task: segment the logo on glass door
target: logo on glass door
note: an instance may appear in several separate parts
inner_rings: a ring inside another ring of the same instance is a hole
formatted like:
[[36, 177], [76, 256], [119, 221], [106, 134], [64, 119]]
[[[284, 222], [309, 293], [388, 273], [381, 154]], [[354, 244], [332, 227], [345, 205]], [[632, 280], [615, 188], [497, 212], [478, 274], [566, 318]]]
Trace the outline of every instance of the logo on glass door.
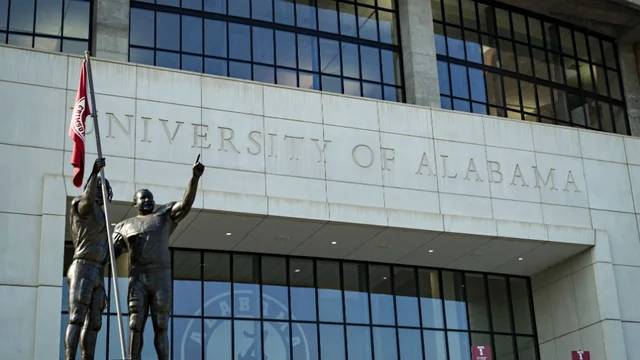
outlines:
[[[289, 338], [289, 328], [291, 323], [277, 320], [278, 319], [286, 320], [288, 312], [285, 304], [267, 294], [263, 294], [263, 316], [268, 315], [270, 319], [258, 319], [257, 316], [260, 312], [258, 292], [253, 290], [235, 290], [235, 324], [232, 332], [231, 321], [226, 319], [204, 319], [204, 337], [201, 333], [200, 319], [193, 319], [188, 322], [174, 353], [178, 359], [192, 359], [193, 355], [201, 353], [200, 348], [203, 340], [206, 358], [248, 360], [271, 360], [290, 359]], [[316, 358], [311, 356], [310, 346], [304, 328], [299, 324], [292, 323], [291, 332], [291, 339], [292, 351], [296, 359], [309, 360]], [[206, 300], [204, 306], [205, 314], [214, 313], [221, 314], [226, 317], [231, 317], [231, 293], [225, 292]], [[201, 316], [199, 310], [194, 316]], [[234, 341], [233, 356], [231, 345]], [[261, 338], [261, 326], [263, 326], [263, 333]], [[264, 356], [260, 355], [264, 348]]]

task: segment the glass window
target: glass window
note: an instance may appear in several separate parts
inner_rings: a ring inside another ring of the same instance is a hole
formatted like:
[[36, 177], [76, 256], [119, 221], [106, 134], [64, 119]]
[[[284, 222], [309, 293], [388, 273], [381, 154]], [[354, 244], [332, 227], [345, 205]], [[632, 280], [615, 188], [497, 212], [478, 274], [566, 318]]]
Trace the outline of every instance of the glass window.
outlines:
[[356, 78], [360, 78], [359, 69], [359, 56], [358, 49], [357, 45], [349, 43], [342, 42], [342, 51], [343, 75], [349, 77]]
[[274, 37], [273, 30], [265, 28], [257, 27], [253, 27], [253, 35], [252, 39], [253, 45], [253, 61], [261, 63], [270, 64], [274, 64]]
[[204, 10], [209, 12], [225, 14], [226, 12], [226, 0], [204, 0]]
[[460, 9], [458, 0], [443, 0], [445, 19], [446, 22], [452, 24], [459, 25], [461, 24], [460, 17]]
[[386, 11], [378, 11], [379, 29], [380, 37], [380, 41], [386, 43], [394, 45], [398, 43], [397, 38], [397, 31], [396, 14], [392, 12]]
[[367, 283], [367, 268], [365, 264], [355, 263], [343, 263], [343, 277], [346, 319], [347, 323], [360, 323], [364, 324], [369, 323], [369, 299]]
[[290, 259], [289, 266], [290, 285], [291, 309], [291, 318], [297, 320], [305, 320], [314, 321], [316, 318], [316, 292], [314, 286], [314, 270], [313, 261], [308, 259]]
[[231, 1], [228, 1], [228, 11], [229, 15], [241, 17], [249, 17], [250, 11], [250, 0], [235, 0]]
[[398, 326], [406, 326], [419, 327], [420, 325], [419, 307], [417, 293], [417, 282], [416, 275], [413, 268], [403, 267], [394, 267], [394, 288], [397, 319]]
[[469, 334], [465, 332], [447, 331], [448, 345], [449, 360], [470, 360], [470, 351]]
[[[291, 323], [291, 345], [292, 359], [301, 359], [318, 360], [318, 327], [316, 324], [308, 323]], [[331, 331], [324, 332], [325, 337], [330, 334], [335, 337], [329, 336], [328, 342], [336, 339], [335, 338], [336, 334]], [[337, 357], [334, 359], [340, 359], [345, 357]], [[275, 360], [282, 357], [274, 357]]]
[[263, 317], [274, 319], [287, 319], [289, 314], [286, 259], [282, 257], [268, 256], [263, 256], [261, 260], [262, 299]]
[[508, 359], [515, 359], [516, 355], [514, 347], [514, 339], [512, 336], [504, 335], [495, 335], [494, 339], [495, 343], [495, 352], [497, 360]]
[[252, 14], [252, 18], [265, 21], [272, 21], [273, 17], [273, 11], [272, 13], [273, 5], [272, 0], [252, 0], [251, 2], [252, 10], [251, 8]]
[[62, 0], [39, 0], [36, 9], [36, 27], [35, 31], [40, 34], [57, 35], [61, 27], [62, 19], [58, 16], [51, 16], [54, 14], [58, 14], [62, 13]]
[[313, 0], [296, 0], [296, 21], [298, 26], [303, 28], [316, 29], [316, 8]]
[[262, 359], [262, 346], [261, 325], [259, 321], [243, 320], [234, 320], [234, 343], [235, 347], [234, 352], [234, 359], [242, 359], [247, 358], [258, 359]]
[[381, 265], [369, 265], [369, 283], [372, 321], [374, 324], [389, 325], [394, 325], [395, 321], [394, 300], [392, 295], [391, 280], [391, 271], [390, 267]]
[[378, 39], [378, 29], [377, 22], [376, 13], [375, 9], [367, 7], [359, 6], [357, 7], [358, 19], [358, 25], [359, 37], [370, 40], [377, 41]]
[[[264, 352], [263, 356], [265, 360], [272, 359], [279, 359], [288, 360], [290, 357], [289, 347], [290, 331], [288, 322], [265, 321], [263, 323], [262, 336], [264, 340]], [[250, 355], [246, 358], [251, 358], [251, 352], [244, 356]]]
[[174, 307], [173, 310], [174, 314], [182, 315], [197, 316], [201, 313], [201, 267], [200, 252], [190, 251], [175, 251], [173, 261], [173, 274], [174, 280], [173, 285], [174, 299], [173, 303]]
[[182, 16], [182, 51], [200, 54], [202, 53], [203, 42], [202, 33], [202, 19], [197, 17], [187, 16]]
[[535, 341], [533, 337], [527, 337], [517, 336], [517, 344], [518, 360], [537, 360], [536, 351], [536, 347]]
[[130, 41], [132, 45], [136, 45], [152, 47], [154, 46], [154, 12], [142, 9], [132, 8], [131, 13], [130, 24], [131, 28]]
[[425, 358], [431, 360], [447, 360], [447, 348], [445, 339], [445, 335], [444, 331], [428, 330], [423, 331], [424, 346], [424, 350]]
[[340, 274], [340, 264], [336, 261], [319, 261], [316, 262], [318, 297], [318, 308], [320, 321], [339, 322], [343, 322], [342, 300], [342, 296]]
[[398, 328], [398, 335], [400, 360], [422, 360], [422, 345], [420, 331], [421, 330], [415, 329]]
[[482, 46], [480, 40], [480, 35], [474, 32], [465, 31], [465, 44], [467, 59], [468, 61], [480, 64], [482, 64]]
[[345, 359], [345, 347], [344, 325], [339, 325], [321, 324], [319, 325], [320, 333], [320, 351], [322, 360], [340, 360]]
[[477, 18], [476, 11], [475, 2], [471, 0], [461, 0], [462, 8], [463, 23], [464, 27], [472, 29], [477, 29]]
[[250, 27], [246, 25], [237, 24], [233, 23], [229, 23], [228, 27], [229, 31], [229, 57], [234, 59], [243, 60], [251, 60], [250, 31]]
[[334, 0], [317, 0], [318, 12], [318, 20], [319, 30], [334, 33], [338, 33], [338, 17], [337, 2]]
[[379, 51], [377, 48], [365, 46], [360, 46], [360, 54], [362, 75], [362, 79], [379, 82], [381, 81], [380, 66], [380, 56]]
[[294, 0], [273, 0], [275, 1], [274, 5], [275, 9], [275, 22], [288, 25], [293, 25], [295, 20]]
[[318, 42], [316, 37], [314, 37], [303, 35], [298, 35], [298, 68], [311, 71], [319, 71], [318, 58]]
[[374, 356], [377, 359], [393, 360], [397, 360], [397, 354], [396, 329], [388, 327], [373, 327], [372, 329]]
[[[235, 254], [233, 257], [233, 276], [234, 316], [239, 317], [247, 317], [254, 318], [260, 316], [260, 299], [259, 272], [260, 268], [259, 263], [259, 257], [254, 255]], [[244, 325], [248, 326], [254, 322], [245, 322]], [[238, 333], [236, 326], [236, 335]]]
[[231, 303], [230, 262], [230, 258], [229, 254], [219, 253], [211, 253], [209, 252], [204, 254], [203, 276], [204, 284], [204, 316], [219, 316], [228, 317], [232, 315], [231, 310]]
[[461, 65], [454, 64], [450, 64], [452, 93], [454, 97], [455, 96], [465, 98], [469, 98], [469, 87], [467, 75], [467, 68]]
[[471, 99], [476, 101], [483, 102], [487, 102], [484, 77], [483, 75], [483, 71], [479, 69], [473, 68], [469, 68], [469, 81], [471, 92]]
[[3, 31], [7, 29], [8, 22], [9, 4], [9, 0], [0, 0], [0, 30], [4, 30]]
[[206, 19], [204, 24], [205, 28], [204, 39], [205, 37], [205, 54], [215, 56], [226, 57], [227, 53], [227, 27], [225, 22], [207, 19]]
[[178, 15], [169, 13], [157, 12], [156, 15], [156, 46], [161, 49], [180, 51], [180, 29], [179, 25], [180, 19]]
[[387, 84], [398, 85], [402, 85], [402, 80], [400, 72], [400, 65], [399, 67], [400, 60], [398, 54], [389, 50], [381, 50], [382, 68], [383, 82]]
[[465, 45], [462, 39], [462, 30], [456, 27], [446, 26], [447, 41], [448, 55], [454, 58], [465, 60]]
[[497, 29], [497, 34], [502, 37], [507, 38], [511, 38], [511, 30], [509, 12], [506, 10], [499, 8], [495, 8], [495, 14]]
[[367, 360], [372, 359], [371, 346], [371, 339], [370, 328], [366, 326], [347, 326], [347, 357], [351, 360]]
[[466, 304], [464, 298], [464, 278], [462, 272], [442, 271], [443, 293], [447, 327], [451, 329], [468, 329]]
[[444, 328], [442, 300], [440, 289], [440, 285], [439, 274], [437, 270], [419, 269], [418, 274], [421, 312], [422, 316], [422, 323], [423, 327], [438, 328]]
[[486, 296], [486, 290], [484, 277], [482, 274], [470, 273], [465, 273], [465, 288], [467, 295], [467, 303], [469, 315], [469, 324], [471, 330], [479, 330], [486, 331], [490, 330], [487, 299]]
[[243, 62], [229, 61], [229, 76], [232, 77], [248, 80], [251, 80], [252, 76], [251, 75], [251, 64]]
[[505, 332], [511, 332], [511, 314], [508, 297], [507, 286], [507, 282], [505, 277], [494, 275], [489, 275], [487, 278], [491, 308], [491, 312], [494, 331]]

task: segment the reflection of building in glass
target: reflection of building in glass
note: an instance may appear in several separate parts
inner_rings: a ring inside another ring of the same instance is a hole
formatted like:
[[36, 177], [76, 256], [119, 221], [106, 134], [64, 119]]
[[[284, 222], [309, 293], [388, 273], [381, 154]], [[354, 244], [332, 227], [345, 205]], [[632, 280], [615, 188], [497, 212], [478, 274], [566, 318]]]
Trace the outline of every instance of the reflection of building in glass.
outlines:
[[[391, 359], [421, 358], [423, 351], [427, 359], [436, 358], [463, 359], [471, 343], [492, 344], [498, 355], [527, 359], [536, 357], [534, 322], [532, 313], [529, 281], [524, 277], [333, 260], [235, 253], [173, 250], [174, 302], [172, 321], [173, 359], [261, 359], [369, 359], [374, 358]], [[104, 334], [100, 340], [100, 355], [109, 358]], [[110, 336], [108, 349], [112, 355], [117, 348], [117, 337]], [[115, 323], [109, 322], [109, 333], [114, 334]], [[112, 301], [109, 311], [111, 318], [115, 315]], [[152, 350], [148, 345], [144, 351], [152, 357]], [[63, 320], [67, 309], [63, 304]]]

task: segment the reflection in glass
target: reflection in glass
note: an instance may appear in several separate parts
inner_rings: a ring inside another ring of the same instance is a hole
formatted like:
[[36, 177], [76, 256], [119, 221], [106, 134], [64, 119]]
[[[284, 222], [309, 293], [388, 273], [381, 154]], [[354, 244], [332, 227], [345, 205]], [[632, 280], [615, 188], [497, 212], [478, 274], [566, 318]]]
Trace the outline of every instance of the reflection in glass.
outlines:
[[322, 360], [341, 360], [345, 359], [344, 336], [344, 325], [319, 324], [320, 332], [320, 351]]
[[289, 349], [290, 348], [289, 341], [290, 337], [289, 330], [289, 323], [285, 322], [275, 322], [263, 322], [263, 330], [264, 352], [264, 360], [275, 359], [280, 359], [285, 360], [289, 359], [290, 352]]
[[[173, 350], [174, 348], [173, 358], [182, 360], [197, 359], [202, 358], [202, 350], [200, 342], [202, 338], [201, 318], [173, 318]], [[147, 342], [148, 346], [143, 347], [143, 351], [148, 349], [153, 347], [149, 345], [153, 342]], [[147, 334], [146, 332], [145, 332], [145, 339]]]
[[314, 71], [314, 72], [319, 70], [318, 58], [318, 39], [315, 37], [303, 35], [298, 35], [297, 39], [298, 49], [298, 67], [305, 70]]
[[179, 50], [180, 33], [179, 22], [180, 20], [178, 15], [160, 12], [156, 12], [156, 45], [158, 48], [170, 50]]
[[446, 22], [453, 24], [460, 25], [461, 21], [460, 20], [460, 9], [458, 0], [443, 0], [445, 19]]
[[173, 284], [173, 291], [174, 295], [173, 308], [174, 314], [196, 316], [200, 315], [201, 311], [200, 298], [201, 300], [201, 292], [200, 271], [201, 269], [200, 252], [192, 251], [175, 251], [173, 255], [173, 275], [174, 279]]
[[[491, 335], [484, 333], [472, 333], [470, 334], [471, 340], [471, 346], [481, 346], [492, 347], [491, 336]], [[511, 359], [514, 360], [516, 359]]]
[[448, 55], [454, 58], [465, 60], [465, 45], [462, 39], [462, 31], [460, 28], [449, 26], [447, 26], [446, 29], [447, 38]]
[[361, 65], [362, 77], [363, 79], [372, 81], [381, 82], [380, 71], [380, 58], [379, 51], [377, 48], [365, 46], [360, 46]]
[[510, 278], [511, 301], [513, 308], [515, 328], [515, 332], [523, 334], [532, 334], [533, 332], [531, 308], [530, 307], [530, 298], [529, 287], [526, 279], [520, 278]]
[[469, 334], [465, 332], [456, 332], [450, 331], [447, 334], [448, 340], [448, 344], [449, 360], [470, 360], [470, 353]]
[[490, 328], [489, 324], [488, 307], [486, 296], [486, 291], [483, 274], [466, 273], [465, 276], [467, 303], [469, 314], [469, 324], [471, 330], [479, 330], [488, 331]]
[[231, 23], [228, 24], [229, 38], [229, 57], [235, 59], [251, 61], [250, 31], [250, 27], [246, 25]]
[[376, 13], [375, 9], [369, 8], [370, 7], [357, 6], [358, 20], [358, 25], [359, 37], [365, 39], [376, 41], [378, 40], [378, 30], [377, 26]]
[[[359, 60], [358, 49], [357, 45], [349, 43], [342, 42], [342, 50], [343, 76], [355, 78], [360, 78], [359, 69]], [[346, 82], [345, 83], [345, 92], [347, 87]]]
[[516, 357], [513, 340], [513, 336], [503, 335], [494, 335], [495, 349], [495, 356], [496, 360], [507, 360], [516, 359]]
[[480, 41], [480, 35], [476, 33], [467, 31], [465, 33], [465, 41], [467, 60], [471, 62], [482, 64], [482, 47]]
[[202, 53], [202, 19], [197, 17], [187, 16], [182, 16], [182, 51], [190, 52], [200, 54]]
[[372, 358], [371, 349], [371, 339], [370, 328], [365, 326], [347, 326], [347, 356], [349, 360], [368, 360]]
[[474, 68], [469, 68], [469, 81], [471, 92], [471, 99], [476, 101], [485, 102], [487, 101], [484, 78], [482, 70]]
[[[285, 66], [295, 68], [296, 66], [296, 56], [295, 35], [294, 33], [282, 31], [277, 30], [275, 33], [276, 37], [276, 64], [281, 66]], [[296, 84], [294, 81], [294, 87]]]
[[314, 286], [314, 272], [313, 261], [308, 259], [291, 259], [289, 263], [291, 314], [292, 319], [299, 320], [308, 320], [312, 321], [316, 320], [316, 292]]
[[338, 33], [338, 18], [337, 5], [335, 0], [317, 0], [318, 12], [318, 22], [319, 30], [334, 33]]
[[259, 321], [241, 320], [234, 320], [234, 359], [237, 360], [246, 360], [244, 359], [258, 360], [262, 359], [262, 350], [261, 327]]
[[384, 11], [378, 11], [379, 28], [380, 36], [380, 41], [385, 43], [392, 44], [397, 44], [397, 28], [396, 17], [395, 13]]
[[443, 294], [446, 317], [447, 327], [451, 329], [467, 329], [467, 314], [466, 305], [464, 299], [464, 279], [462, 273], [449, 271], [442, 271], [443, 290]]
[[399, 326], [407, 326], [418, 327], [420, 326], [420, 322], [416, 284], [417, 282], [414, 270], [412, 268], [398, 267], [394, 267], [394, 292], [396, 295], [395, 300], [396, 304], [397, 320]]
[[316, 28], [316, 9], [314, 0], [296, 0], [296, 20], [297, 26], [305, 28], [314, 29]]
[[461, 65], [455, 64], [450, 64], [451, 77], [452, 95], [463, 98], [469, 98], [469, 88], [467, 76], [467, 68]]
[[369, 298], [367, 284], [367, 269], [366, 264], [352, 263], [343, 263], [343, 277], [346, 319], [347, 323], [369, 323]]
[[235, 0], [231, 1], [228, 1], [228, 11], [229, 15], [244, 17], [248, 18], [250, 13], [250, 0]]
[[511, 332], [511, 316], [510, 307], [508, 299], [507, 284], [505, 277], [494, 275], [487, 276], [490, 299], [492, 320], [494, 331], [505, 332]]
[[272, 0], [251, 0], [251, 8], [252, 18], [260, 20], [268, 21], [272, 21], [273, 16], [272, 9]]
[[[340, 266], [339, 262], [329, 261], [322, 261], [320, 260], [316, 262], [318, 295], [319, 321], [343, 322], [342, 299], [342, 294], [340, 280]], [[324, 90], [324, 81], [323, 88]]]
[[429, 360], [447, 360], [447, 347], [445, 341], [445, 335], [444, 331], [424, 330], [423, 332], [424, 346], [424, 350], [425, 358]]
[[205, 26], [204, 32], [205, 40], [205, 54], [215, 56], [226, 57], [227, 53], [227, 27], [225, 22], [207, 19], [205, 19], [204, 27]]
[[378, 359], [392, 360], [397, 359], [397, 354], [396, 329], [388, 327], [373, 327], [372, 330], [373, 339], [374, 357]]
[[273, 319], [288, 319], [289, 312], [288, 299], [287, 274], [286, 262], [284, 258], [271, 256], [263, 256], [261, 260], [262, 274], [262, 297], [263, 317]]
[[205, 360], [232, 359], [232, 351], [231, 322], [230, 320], [212, 319], [204, 319], [204, 334], [205, 344], [204, 348], [205, 354]]
[[257, 27], [253, 27], [253, 35], [252, 39], [253, 47], [253, 61], [268, 64], [274, 64], [274, 51], [273, 34], [273, 30], [265, 28]]
[[422, 327], [440, 328], [444, 328], [442, 301], [441, 297], [439, 275], [437, 270], [419, 269], [418, 272], [420, 298], [420, 302], [422, 318]]
[[394, 317], [394, 300], [392, 295], [390, 267], [381, 265], [369, 265], [369, 282], [371, 309], [372, 323], [384, 325], [394, 325], [395, 322]]
[[33, 32], [33, 28], [34, 20], [33, 16], [34, 14], [34, 0], [23, 0], [19, 1], [11, 1], [9, 18], [10, 18], [9, 30], [27, 32]]
[[[53, 15], [62, 13], [62, 0], [39, 0], [36, 9], [36, 33], [54, 35], [59, 35], [61, 24], [61, 17]], [[0, 16], [2, 16], [2, 12], [0, 9]], [[0, 5], [1, 8], [4, 5]]]
[[260, 303], [259, 298], [260, 288], [258, 284], [259, 276], [259, 258], [255, 255], [233, 254], [233, 279], [234, 283], [233, 287], [234, 305], [234, 316], [239, 317], [248, 317], [252, 318], [260, 316]]
[[340, 16], [339, 14], [340, 26], [340, 30], [341, 34], [351, 36], [357, 36], [357, 31], [355, 11], [355, 6], [347, 3], [339, 2], [339, 8]]
[[230, 258], [229, 254], [215, 253], [204, 253], [204, 260], [203, 278], [204, 282], [204, 312], [205, 316], [231, 316], [231, 298], [230, 294], [231, 290], [230, 279]]
[[132, 8], [130, 16], [130, 40], [131, 44], [152, 47], [154, 46], [154, 12], [142, 9]]
[[288, 25], [293, 25], [295, 17], [294, 11], [294, 0], [274, 0], [274, 6], [275, 22]]
[[400, 360], [422, 360], [422, 351], [421, 347], [422, 345], [420, 333], [421, 331], [417, 329], [411, 329], [399, 328], [398, 331], [399, 346]]
[[[291, 323], [291, 339], [293, 359], [318, 360], [318, 342], [317, 325], [308, 323]], [[341, 346], [345, 343], [342, 341]]]
[[536, 345], [533, 337], [527, 337], [517, 336], [517, 344], [518, 360], [533, 360], [537, 359], [536, 354]]

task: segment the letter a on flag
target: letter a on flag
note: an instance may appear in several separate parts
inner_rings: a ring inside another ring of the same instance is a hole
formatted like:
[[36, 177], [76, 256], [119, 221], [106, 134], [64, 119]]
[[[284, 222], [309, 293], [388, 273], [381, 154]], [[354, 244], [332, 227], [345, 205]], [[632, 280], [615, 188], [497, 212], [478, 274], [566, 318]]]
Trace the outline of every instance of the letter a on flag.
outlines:
[[73, 183], [77, 188], [82, 185], [84, 170], [85, 148], [85, 121], [87, 116], [91, 114], [87, 101], [86, 82], [86, 69], [85, 62], [83, 59], [79, 80], [78, 88], [77, 90], [68, 134], [73, 142], [73, 145], [70, 162], [73, 167]]

